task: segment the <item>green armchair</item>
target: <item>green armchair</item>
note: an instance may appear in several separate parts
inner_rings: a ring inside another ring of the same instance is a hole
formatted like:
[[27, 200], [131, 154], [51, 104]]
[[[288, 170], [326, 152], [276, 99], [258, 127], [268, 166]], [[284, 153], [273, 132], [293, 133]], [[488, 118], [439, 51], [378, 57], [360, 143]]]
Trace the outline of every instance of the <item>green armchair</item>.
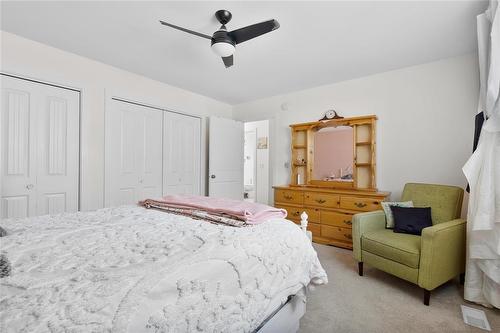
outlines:
[[408, 183], [404, 188], [401, 201], [413, 201], [415, 207], [431, 207], [431, 211], [433, 226], [424, 228], [421, 236], [398, 233], [394, 233], [392, 229], [385, 229], [385, 215], [383, 211], [377, 211], [357, 214], [352, 218], [353, 251], [354, 257], [358, 264], [359, 275], [363, 277], [363, 262], [367, 264], [418, 285], [424, 290], [424, 304], [429, 306], [430, 292], [447, 281], [459, 276], [462, 283], [465, 269], [466, 220], [460, 219], [463, 196], [463, 189], [454, 186]]

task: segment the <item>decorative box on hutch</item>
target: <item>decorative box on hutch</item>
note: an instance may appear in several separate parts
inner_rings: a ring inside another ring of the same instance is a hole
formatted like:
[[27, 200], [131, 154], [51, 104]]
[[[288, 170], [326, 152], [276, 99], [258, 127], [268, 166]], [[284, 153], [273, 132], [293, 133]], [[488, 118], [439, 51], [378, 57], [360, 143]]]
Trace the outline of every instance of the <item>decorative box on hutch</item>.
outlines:
[[368, 116], [327, 120], [291, 125], [291, 182], [289, 186], [274, 186], [274, 206], [288, 210], [288, 219], [296, 223], [300, 223], [300, 215], [304, 210], [309, 216], [308, 228], [312, 233], [315, 242], [352, 249], [352, 214], [381, 209], [381, 204], [388, 196], [389, 192], [379, 192], [376, 187], [375, 130], [376, 116]]

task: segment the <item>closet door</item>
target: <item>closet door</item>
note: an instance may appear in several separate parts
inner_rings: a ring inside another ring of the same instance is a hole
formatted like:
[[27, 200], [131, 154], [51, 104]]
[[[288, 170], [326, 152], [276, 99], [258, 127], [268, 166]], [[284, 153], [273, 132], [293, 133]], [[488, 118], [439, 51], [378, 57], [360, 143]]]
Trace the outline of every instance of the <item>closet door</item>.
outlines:
[[2, 95], [1, 118], [2, 139], [1, 188], [1, 218], [24, 217], [65, 212], [73, 212], [78, 210], [79, 137], [79, 92], [6, 76], [2, 76]]
[[135, 204], [142, 199], [158, 197], [162, 195], [162, 112], [158, 110], [112, 99], [110, 107], [106, 110], [105, 129], [105, 206], [115, 206], [127, 204]]
[[201, 182], [200, 175], [200, 163], [201, 143], [200, 139], [201, 121], [199, 118], [188, 116], [170, 112], [164, 112], [164, 194], [192, 194], [199, 195]]

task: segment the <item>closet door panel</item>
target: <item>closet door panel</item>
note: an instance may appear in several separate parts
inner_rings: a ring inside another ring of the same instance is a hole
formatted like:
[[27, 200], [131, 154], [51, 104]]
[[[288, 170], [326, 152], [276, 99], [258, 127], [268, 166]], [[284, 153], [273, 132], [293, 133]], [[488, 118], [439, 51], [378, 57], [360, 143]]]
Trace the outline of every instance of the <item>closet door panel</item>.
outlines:
[[135, 204], [140, 200], [162, 196], [162, 112], [154, 109], [112, 99], [110, 107], [106, 110], [105, 149], [105, 206], [113, 206]]
[[105, 127], [105, 152], [106, 156], [105, 167], [105, 206], [116, 206], [135, 203], [135, 198], [138, 196], [140, 172], [139, 168], [140, 164], [139, 157], [137, 154], [139, 144], [138, 142], [143, 135], [144, 128], [138, 124], [139, 116], [132, 106], [127, 103], [112, 101], [112, 106], [106, 112]]
[[170, 112], [166, 112], [164, 116], [164, 166], [165, 170], [164, 185], [164, 194], [200, 194], [200, 152], [201, 148], [200, 137], [201, 123], [199, 118], [178, 114]]
[[181, 188], [182, 172], [181, 158], [182, 146], [181, 148], [182, 143], [181, 135], [182, 137], [181, 119], [177, 114], [171, 113], [165, 113], [164, 118], [164, 122], [165, 126], [164, 135], [165, 140], [164, 145], [164, 151], [165, 181], [165, 194], [181, 194], [185, 191]]
[[142, 162], [142, 175], [140, 180], [141, 192], [139, 200], [147, 198], [156, 198], [162, 195], [162, 125], [162, 111], [154, 110], [149, 110], [145, 110], [140, 114], [143, 127], [143, 137], [141, 141], [141, 147], [139, 152], [145, 155], [140, 159]]
[[78, 191], [74, 190], [78, 188], [79, 139], [79, 98], [76, 92], [48, 86], [43, 86], [43, 95], [38, 124], [37, 149], [37, 211], [38, 215], [47, 214], [55, 214], [65, 212], [76, 212], [78, 208]]
[[37, 104], [36, 99], [30, 91], [30, 85], [24, 86], [12, 78], [2, 77], [2, 110], [1, 114], [2, 134], [1, 142], [2, 160], [2, 207], [1, 218], [20, 218], [34, 215], [36, 207], [35, 202], [35, 194], [30, 184], [36, 183], [35, 166], [33, 162], [35, 135], [35, 112], [32, 112], [32, 104]]
[[200, 119], [189, 117], [184, 119], [183, 134], [183, 140], [182, 145], [183, 149], [182, 164], [183, 166], [182, 181], [184, 189], [184, 193], [191, 194], [200, 194], [200, 152], [201, 148], [200, 137]]

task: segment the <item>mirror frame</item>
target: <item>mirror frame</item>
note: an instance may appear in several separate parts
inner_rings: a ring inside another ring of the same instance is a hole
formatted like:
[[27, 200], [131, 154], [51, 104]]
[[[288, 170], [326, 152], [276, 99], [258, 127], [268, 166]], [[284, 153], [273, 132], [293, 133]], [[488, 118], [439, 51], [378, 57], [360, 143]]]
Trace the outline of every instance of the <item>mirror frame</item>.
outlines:
[[[291, 149], [290, 172], [290, 186], [347, 189], [370, 191], [377, 191], [376, 184], [376, 123], [377, 117], [374, 115], [369, 115], [338, 119], [324, 120], [312, 122], [293, 124], [290, 125], [291, 131]], [[326, 127], [338, 127], [340, 126], [348, 126], [353, 127], [353, 147], [354, 151], [353, 166], [353, 182], [348, 182], [316, 180], [312, 179], [312, 175], [314, 160], [314, 134], [319, 130]], [[295, 158], [299, 155], [303, 155], [305, 159], [305, 163], [296, 163]], [[300, 151], [304, 152], [299, 154]]]

